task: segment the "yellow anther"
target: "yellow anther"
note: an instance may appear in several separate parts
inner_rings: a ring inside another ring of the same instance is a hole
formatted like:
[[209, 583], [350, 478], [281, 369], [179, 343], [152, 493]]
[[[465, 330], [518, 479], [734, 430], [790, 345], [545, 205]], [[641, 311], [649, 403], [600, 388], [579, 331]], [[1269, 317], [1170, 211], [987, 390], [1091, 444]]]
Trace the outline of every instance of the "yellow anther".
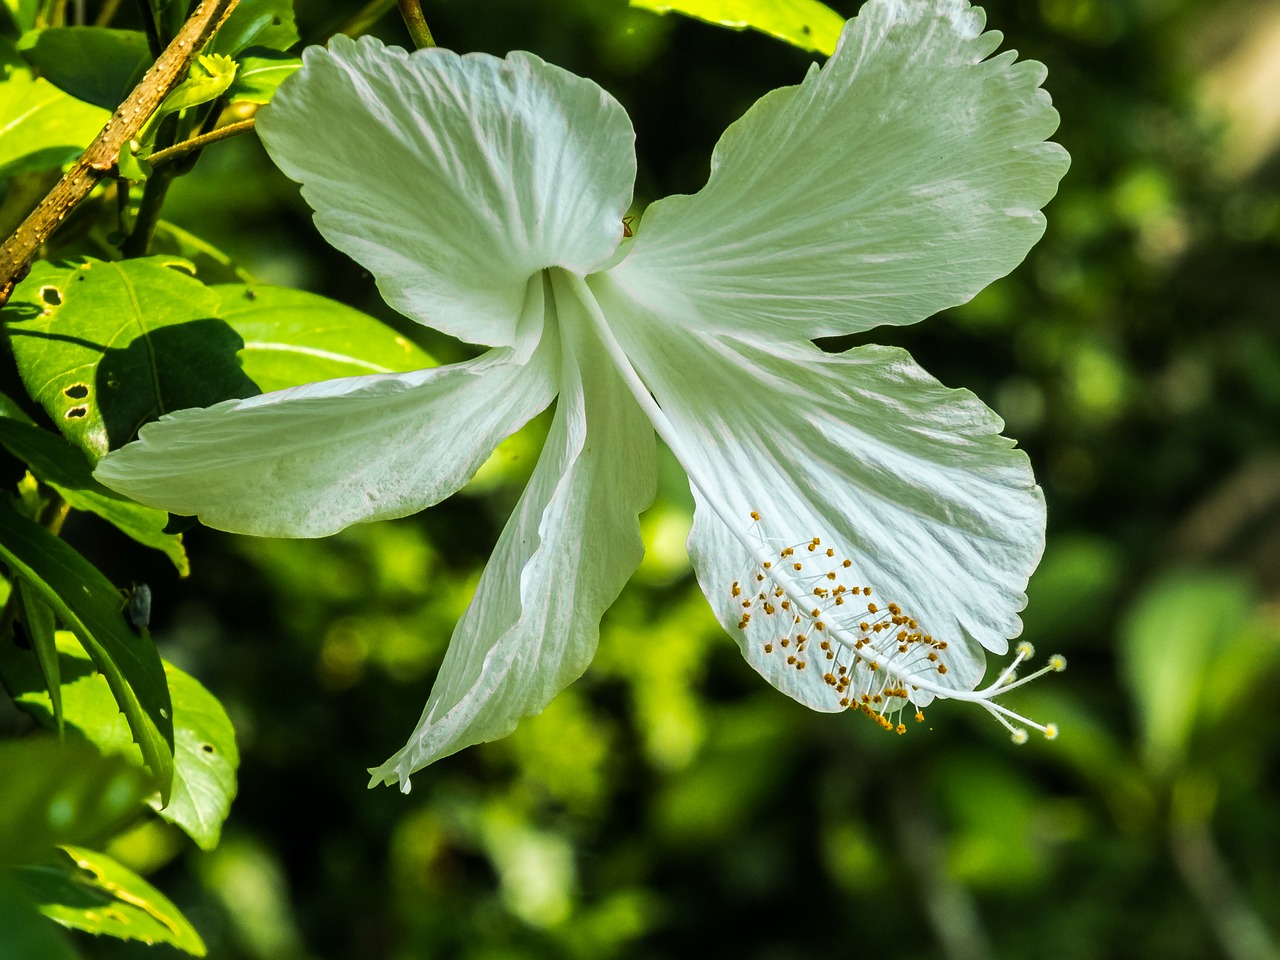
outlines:
[[750, 514], [752, 520], [758, 522], [761, 520], [761, 516], [759, 512], [753, 510]]

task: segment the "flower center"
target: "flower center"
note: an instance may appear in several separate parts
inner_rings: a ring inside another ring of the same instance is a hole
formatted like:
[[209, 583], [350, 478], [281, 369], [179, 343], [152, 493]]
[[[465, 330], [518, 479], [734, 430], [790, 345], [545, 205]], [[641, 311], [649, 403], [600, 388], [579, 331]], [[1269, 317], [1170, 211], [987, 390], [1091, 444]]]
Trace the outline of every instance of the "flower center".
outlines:
[[973, 692], [944, 686], [940, 679], [948, 674], [948, 641], [931, 636], [895, 602], [876, 601], [872, 586], [858, 580], [852, 560], [817, 538], [769, 551], [760, 529], [760, 513], [751, 513], [762, 546], [752, 571], [729, 587], [731, 596], [741, 613], [737, 626], [751, 644], [757, 644], [766, 655], [779, 657], [796, 670], [820, 670], [835, 702], [845, 709], [857, 709], [886, 730], [905, 733], [902, 711], [914, 706], [914, 720], [923, 722], [922, 702], [930, 696], [976, 701], [1007, 729], [1017, 744], [1028, 740], [1024, 725], [1038, 730], [1051, 740], [1057, 735], [1057, 725], [1036, 723], [995, 701], [996, 697], [1049, 672], [1065, 669], [1065, 657], [1053, 656], [1043, 668], [1023, 678], [1015, 678], [1016, 668], [1034, 653], [1030, 643], [1019, 644], [1014, 661], [989, 686]]

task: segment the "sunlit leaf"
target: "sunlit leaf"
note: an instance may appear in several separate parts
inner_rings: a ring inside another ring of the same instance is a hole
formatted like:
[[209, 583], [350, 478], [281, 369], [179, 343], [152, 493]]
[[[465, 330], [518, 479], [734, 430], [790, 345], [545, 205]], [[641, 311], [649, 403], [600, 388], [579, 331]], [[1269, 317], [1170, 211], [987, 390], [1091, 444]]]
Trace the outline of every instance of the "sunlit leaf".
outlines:
[[161, 661], [152, 642], [132, 632], [122, 616], [122, 597], [98, 570], [61, 539], [14, 511], [7, 503], [0, 503], [0, 556], [13, 574], [27, 581], [74, 634], [105, 678], [118, 705], [125, 715], [133, 735], [165, 801], [169, 795], [174, 771], [172, 705]]
[[[55, 635], [56, 621], [52, 610], [31, 585], [20, 579], [17, 584], [20, 601], [20, 614], [25, 633], [39, 667], [44, 686], [50, 698], [54, 729], [61, 735], [63, 728], [63, 717], [60, 667]], [[15, 691], [7, 688], [11, 695]]]
[[658, 13], [677, 12], [712, 23], [736, 29], [753, 28], [799, 47], [829, 55], [834, 51], [844, 22], [841, 16], [817, 0], [631, 0], [631, 5]]
[[254, 279], [250, 273], [232, 260], [228, 255], [205, 240], [171, 222], [162, 220], [157, 225], [150, 249], [154, 254], [178, 257], [194, 266], [196, 277], [206, 284], [235, 283], [252, 283]]
[[108, 111], [70, 96], [45, 79], [32, 77], [28, 71], [13, 68], [0, 84], [0, 177], [8, 177], [20, 173], [53, 168], [73, 160], [101, 130], [111, 115]]
[[211, 41], [209, 51], [234, 56], [251, 47], [261, 47], [281, 51], [286, 50], [298, 42], [299, 36], [295, 25], [292, 0], [242, 0]]
[[50, 28], [29, 33], [20, 40], [18, 47], [24, 58], [38, 69], [43, 78], [77, 99], [110, 110], [117, 108], [141, 78], [152, 61], [145, 36], [137, 31], [88, 26]]
[[269, 102], [278, 86], [302, 66], [299, 58], [277, 51], [263, 50], [257, 53], [244, 56], [240, 61], [240, 68], [226, 96], [230, 102], [247, 102], [263, 104]]
[[82, 453], [56, 434], [35, 426], [0, 416], [0, 445], [26, 464], [34, 476], [51, 487], [74, 509], [91, 512], [105, 519], [136, 541], [164, 553], [174, 564], [180, 574], [185, 576], [190, 569], [180, 535], [164, 533], [169, 518], [166, 512], [141, 505], [106, 489], [92, 477], [92, 470]]
[[61, 743], [53, 737], [43, 736], [0, 742], [0, 771], [5, 771], [4, 787], [0, 792], [0, 866], [31, 863], [46, 859], [58, 843], [99, 841], [127, 824], [142, 808], [143, 799], [154, 789], [145, 773], [120, 757], [105, 756], [93, 747], [77, 740]]
[[[174, 740], [174, 781], [168, 806], [156, 809], [159, 815], [183, 830], [205, 850], [215, 847], [237, 789], [236, 773], [239, 757], [232, 725], [219, 701], [197, 680], [167, 662], [164, 667], [173, 706]], [[64, 684], [62, 691], [66, 728], [82, 735], [106, 753], [120, 753], [139, 763], [141, 758], [107, 684], [69, 633], [59, 632], [56, 641]], [[18, 704], [45, 727], [52, 723], [51, 705], [27, 656], [11, 651], [0, 655], [0, 676]]]
[[131, 440], [140, 424], [173, 410], [259, 393], [240, 367], [235, 352], [243, 345], [239, 336], [217, 316], [218, 296], [181, 268], [186, 264], [173, 258], [151, 257], [120, 262], [36, 263], [3, 313], [20, 374], [28, 389], [65, 436], [96, 462], [109, 449]]
[[241, 357], [246, 374], [264, 391], [339, 377], [420, 369], [435, 366], [433, 357], [384, 324], [355, 309], [314, 294], [282, 287], [228, 284], [211, 287], [220, 299], [219, 315], [244, 341]]
[[198, 933], [172, 902], [141, 877], [104, 854], [80, 847], [65, 845], [57, 862], [22, 867], [16, 875], [27, 895], [44, 915], [67, 927], [124, 940], [138, 940], [149, 944], [166, 943], [197, 956], [204, 956], [206, 948]]
[[1149, 769], [1160, 775], [1171, 773], [1183, 759], [1197, 723], [1203, 720], [1210, 701], [1237, 702], [1241, 690], [1219, 690], [1218, 676], [1233, 673], [1232, 662], [1243, 658], [1249, 676], [1258, 677], [1256, 657], [1259, 648], [1250, 623], [1254, 603], [1250, 588], [1241, 578], [1225, 573], [1200, 571], [1173, 575], [1152, 585], [1140, 596], [1126, 617], [1120, 632], [1122, 675], [1133, 697], [1142, 736], [1142, 752]]
[[171, 92], [157, 110], [149, 124], [153, 124], [166, 115], [206, 103], [215, 99], [228, 89], [236, 76], [238, 66], [234, 60], [224, 55], [211, 54], [201, 56], [191, 65], [189, 77]]

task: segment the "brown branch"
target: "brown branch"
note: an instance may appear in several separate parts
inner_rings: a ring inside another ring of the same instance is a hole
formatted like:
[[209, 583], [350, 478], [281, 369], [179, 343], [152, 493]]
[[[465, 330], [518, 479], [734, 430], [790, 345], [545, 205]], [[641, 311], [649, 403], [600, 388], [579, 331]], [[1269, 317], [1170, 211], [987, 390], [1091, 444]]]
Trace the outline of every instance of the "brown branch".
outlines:
[[14, 287], [25, 275], [39, 248], [69, 214], [116, 165], [121, 148], [134, 138], [167, 95], [185, 76], [192, 61], [237, 4], [239, 0], [203, 0], [184, 26], [77, 161], [0, 249], [0, 306], [7, 301]]

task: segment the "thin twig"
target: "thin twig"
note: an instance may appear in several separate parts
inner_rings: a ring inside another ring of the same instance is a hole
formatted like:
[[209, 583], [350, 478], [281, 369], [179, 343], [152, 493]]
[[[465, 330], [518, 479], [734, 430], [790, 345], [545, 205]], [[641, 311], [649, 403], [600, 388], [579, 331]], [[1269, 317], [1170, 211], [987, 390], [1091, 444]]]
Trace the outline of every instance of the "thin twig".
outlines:
[[95, 20], [93, 25], [97, 27], [109, 27], [119, 7], [121, 0], [105, 0]]
[[1276, 960], [1280, 955], [1261, 916], [1249, 903], [1212, 836], [1207, 822], [1193, 816], [1171, 824], [1170, 841], [1174, 861], [1184, 882], [1216, 936], [1223, 951], [1231, 960]]
[[397, 0], [404, 21], [416, 48], [421, 49], [430, 48], [436, 46], [435, 42], [424, 16], [419, 0]]
[[146, 0], [136, 0], [136, 4], [143, 23], [151, 58], [158, 58], [163, 48], [160, 38], [157, 14], [151, 3]]
[[39, 248], [67, 216], [116, 165], [121, 148], [135, 136], [167, 95], [185, 76], [191, 62], [237, 4], [239, 0], [202, 0], [201, 4], [102, 130], [67, 173], [0, 248], [0, 306], [7, 301], [16, 283], [24, 276]]
[[250, 118], [225, 125], [214, 130], [185, 140], [165, 149], [157, 151], [146, 158], [153, 168], [182, 158], [208, 145], [249, 131], [254, 128], [254, 118]]
[[[365, 33], [395, 5], [396, 0], [372, 0], [363, 7], [357, 11], [335, 28], [329, 36], [341, 34], [346, 36], [355, 37]], [[326, 36], [325, 41], [330, 37]]]

